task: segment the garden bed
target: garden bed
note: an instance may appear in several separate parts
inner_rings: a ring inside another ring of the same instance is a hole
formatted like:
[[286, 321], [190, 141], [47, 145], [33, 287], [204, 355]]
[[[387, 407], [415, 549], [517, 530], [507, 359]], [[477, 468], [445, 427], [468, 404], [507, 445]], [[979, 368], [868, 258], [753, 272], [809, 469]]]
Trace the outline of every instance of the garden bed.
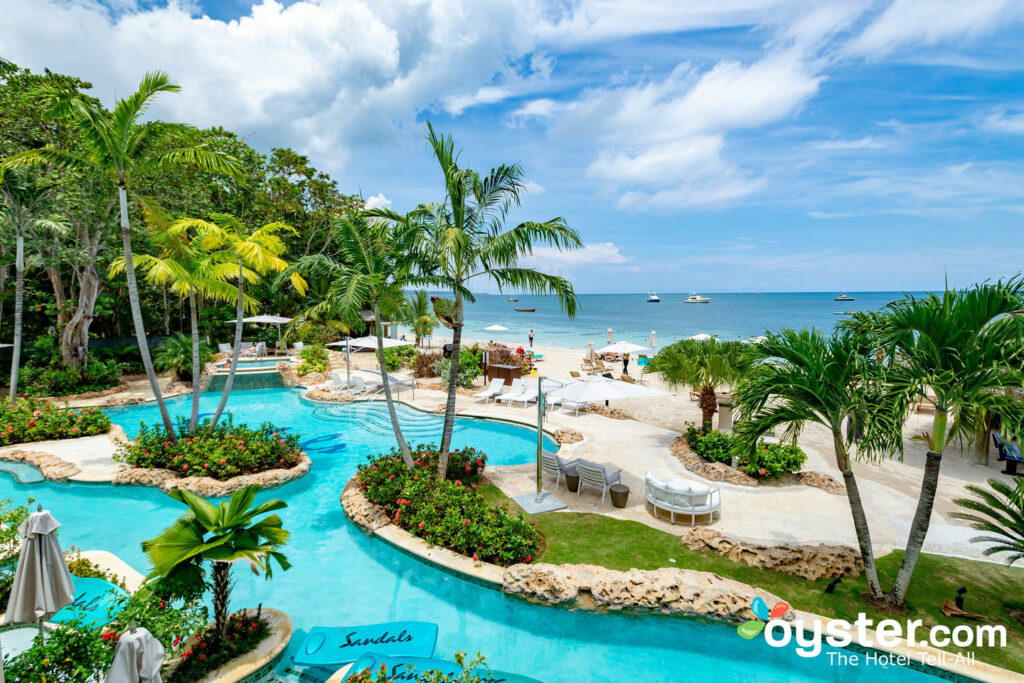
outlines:
[[181, 657], [176, 658], [166, 665], [168, 673], [163, 679], [168, 683], [234, 683], [245, 680], [259, 680], [271, 672], [280, 661], [293, 633], [292, 623], [288, 615], [279, 610], [266, 608], [244, 610], [230, 616], [229, 627], [236, 629], [231, 659], [221, 659], [215, 654], [217, 637], [212, 622], [202, 632], [191, 637]]
[[59, 406], [51, 401], [37, 398], [22, 398], [13, 404], [7, 399], [0, 400], [0, 446], [5, 446], [42, 441], [66, 439], [97, 435], [108, 432], [111, 428], [112, 424], [105, 414], [95, 408], [77, 409]]

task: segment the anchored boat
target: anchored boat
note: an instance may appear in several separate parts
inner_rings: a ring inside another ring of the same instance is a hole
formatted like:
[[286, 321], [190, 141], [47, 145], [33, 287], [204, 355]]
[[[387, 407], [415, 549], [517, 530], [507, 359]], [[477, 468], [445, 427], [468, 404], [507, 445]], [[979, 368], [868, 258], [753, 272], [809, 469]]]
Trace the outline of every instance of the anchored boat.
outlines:
[[856, 299], [848, 296], [845, 292], [834, 298], [834, 301], [846, 301], [848, 302]]
[[649, 292], [649, 296], [647, 300], [648, 303], [658, 303], [662, 300], [653, 290]]
[[691, 304], [705, 304], [710, 303], [711, 299], [708, 297], [704, 297], [696, 293], [691, 293], [684, 303]]

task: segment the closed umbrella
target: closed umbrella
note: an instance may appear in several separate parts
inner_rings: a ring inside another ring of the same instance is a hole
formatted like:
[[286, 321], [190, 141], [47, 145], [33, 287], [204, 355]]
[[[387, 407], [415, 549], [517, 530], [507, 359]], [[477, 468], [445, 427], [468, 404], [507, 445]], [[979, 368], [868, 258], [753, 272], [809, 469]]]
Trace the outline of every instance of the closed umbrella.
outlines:
[[613, 340], [613, 330], [612, 328], [608, 328], [606, 338], [607, 336], [607, 344], [611, 344]]
[[161, 683], [160, 669], [166, 656], [165, 648], [146, 628], [138, 627], [132, 621], [132, 627], [120, 637], [112, 665], [103, 683]]
[[587, 361], [593, 361], [594, 357], [594, 345], [593, 341], [589, 341], [587, 344], [585, 357]]
[[655, 348], [656, 342], [655, 344], [656, 331], [652, 330], [651, 334], [650, 335], [650, 344], [651, 350]]

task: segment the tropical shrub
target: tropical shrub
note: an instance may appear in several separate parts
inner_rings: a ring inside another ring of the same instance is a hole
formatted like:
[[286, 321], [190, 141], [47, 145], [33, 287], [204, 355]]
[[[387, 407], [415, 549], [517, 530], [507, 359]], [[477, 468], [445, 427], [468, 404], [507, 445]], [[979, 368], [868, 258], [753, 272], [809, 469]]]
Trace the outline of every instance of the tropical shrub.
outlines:
[[88, 578], [97, 578], [105, 580], [127, 590], [124, 578], [117, 575], [110, 571], [103, 568], [81, 555], [81, 549], [71, 545], [64, 553], [65, 563], [70, 573], [77, 577]]
[[1001, 554], [1007, 555], [1006, 560], [1007, 565], [1012, 565], [1024, 558], [1024, 480], [1018, 479], [1012, 484], [995, 478], [987, 480], [989, 489], [974, 485], [968, 485], [964, 488], [974, 496], [970, 498], [959, 498], [953, 501], [964, 510], [952, 513], [952, 517], [970, 522], [972, 528], [988, 535], [971, 538], [971, 542], [985, 543], [989, 546], [982, 553], [987, 556]]
[[389, 371], [393, 371], [401, 368], [406, 361], [410, 359], [414, 359], [418, 353], [414, 347], [410, 346], [402, 346], [384, 349], [383, 355], [385, 367]]
[[[468, 387], [481, 374], [480, 361], [479, 356], [469, 349], [463, 349], [460, 354], [457, 385], [463, 387]], [[434, 369], [435, 373], [442, 378], [443, 382], [447, 385], [450, 380], [451, 360], [442, 358], [435, 362]]]
[[222, 636], [213, 625], [197, 636], [181, 654], [181, 662], [166, 679], [168, 683], [190, 683], [203, 679], [207, 674], [234, 659], [255, 650], [259, 643], [270, 634], [270, 627], [258, 612], [255, 616], [242, 612], [228, 616], [226, 633]]
[[515, 366], [522, 364], [522, 358], [513, 349], [503, 346], [496, 346], [488, 349], [488, 363], [492, 365], [508, 365]]
[[341, 339], [341, 333], [337, 330], [326, 326], [321, 323], [311, 322], [299, 323], [289, 336], [289, 341], [293, 343], [300, 341], [307, 345], [324, 345]]
[[444, 547], [469, 557], [503, 566], [530, 561], [537, 555], [540, 545], [540, 535], [522, 514], [489, 505], [476, 491], [476, 483], [485, 466], [486, 456], [473, 449], [452, 450], [448, 464], [448, 479], [436, 481], [438, 453], [435, 447], [420, 445], [414, 451], [414, 468], [406, 467], [397, 451], [370, 457], [359, 469], [359, 482], [367, 498], [383, 508], [396, 525], [432, 544]]
[[222, 481], [236, 476], [261, 472], [272, 469], [293, 467], [298, 463], [300, 451], [299, 435], [289, 434], [267, 422], [254, 429], [245, 424], [234, 424], [231, 413], [211, 429], [209, 419], [202, 421], [194, 435], [189, 435], [188, 420], [183, 416], [176, 421], [177, 443], [171, 441], [162, 425], [140, 423], [140, 431], [132, 442], [122, 444], [114, 455], [114, 459], [132, 467], [148, 469], [161, 468], [168, 469], [184, 476], [208, 476]]
[[0, 399], [0, 446], [38, 441], [72, 438], [95, 435], [108, 432], [111, 428], [111, 422], [99, 409], [93, 408], [78, 409], [59, 406], [53, 402], [31, 397], [20, 399], [13, 404], [6, 398]]
[[[191, 383], [193, 374], [192, 353], [192, 340], [190, 336], [182, 333], [175, 333], [162, 341], [153, 354], [153, 362], [155, 369], [161, 372], [173, 372], [177, 380]], [[214, 359], [215, 355], [212, 346], [203, 339], [199, 339], [199, 346], [200, 368]]]
[[297, 375], [302, 376], [313, 373], [323, 373], [327, 371], [329, 358], [328, 353], [324, 346], [315, 344], [306, 346], [299, 352], [300, 363], [296, 369]]
[[59, 397], [89, 392], [106, 390], [118, 384], [120, 375], [118, 364], [115, 360], [101, 361], [91, 360], [81, 369], [70, 368], [58, 365], [45, 367], [25, 366], [20, 370], [19, 381], [19, 388], [25, 395], [38, 397], [49, 396]]
[[739, 454], [738, 467], [750, 476], [765, 478], [779, 478], [788, 473], [795, 473], [800, 471], [806, 459], [806, 455], [795, 443], [776, 443], [768, 444], [760, 443], [753, 453], [747, 452]]
[[435, 367], [439, 361], [444, 360], [441, 352], [437, 352], [423, 353], [421, 352], [413, 358], [411, 365], [412, 373], [415, 378], [429, 378], [438, 376]]
[[[484, 681], [502, 680], [494, 678], [486, 664], [485, 658], [478, 653], [472, 660], [468, 660], [464, 652], [458, 650], [453, 657], [462, 670], [456, 674], [444, 674], [437, 670], [429, 671], [415, 671], [417, 681], [421, 683], [480, 683]], [[388, 671], [386, 665], [382, 665], [377, 671], [371, 671], [367, 668], [357, 672], [351, 672], [346, 679], [346, 683], [399, 683], [410, 680], [410, 673], [402, 672], [396, 674], [392, 671]]]
[[90, 350], [90, 358], [94, 360], [103, 361], [113, 360], [117, 362], [118, 371], [120, 375], [143, 374], [145, 371], [138, 346], [134, 345], [124, 345], [113, 347], [97, 347]]
[[705, 431], [690, 423], [687, 430], [686, 439], [692, 450], [698, 455], [708, 461], [730, 464], [733, 457], [737, 455], [735, 451], [735, 439], [727, 433], [719, 431]]

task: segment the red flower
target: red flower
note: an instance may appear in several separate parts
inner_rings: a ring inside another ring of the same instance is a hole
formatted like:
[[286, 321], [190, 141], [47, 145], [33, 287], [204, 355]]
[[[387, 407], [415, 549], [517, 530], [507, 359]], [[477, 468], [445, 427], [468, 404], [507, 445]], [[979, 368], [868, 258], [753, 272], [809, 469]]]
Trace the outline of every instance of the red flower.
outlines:
[[760, 468], [759, 473], [762, 476], [766, 474], [766, 469], [764, 468]]
[[470, 465], [467, 464], [465, 467], [465, 470], [467, 473], [472, 471]]
[[184, 464], [183, 466], [183, 470], [188, 470], [189, 468], [188, 464]]
[[461, 481], [462, 480], [455, 480], [455, 484], [458, 486], [462, 486], [463, 485]]
[[393, 480], [395, 477], [394, 473], [393, 475], [392, 473], [390, 476], [389, 474], [389, 479]]
[[425, 524], [422, 520], [420, 523], [419, 521], [418, 527], [419, 529], [423, 529]]
[[377, 465], [373, 465], [371, 469], [375, 471], [378, 469]]
[[484, 463], [482, 459], [478, 458], [476, 461], [476, 462], [478, 466], [482, 466]]
[[532, 560], [532, 555], [528, 555], [525, 559], [525, 563], [530, 563]]
[[475, 552], [472, 557], [472, 559], [474, 562], [478, 561], [478, 556]]
[[201, 661], [206, 659], [206, 655], [204, 654], [202, 656], [201, 654], [199, 658]]
[[219, 462], [219, 464], [226, 464], [226, 460], [225, 459], [221, 459]]

